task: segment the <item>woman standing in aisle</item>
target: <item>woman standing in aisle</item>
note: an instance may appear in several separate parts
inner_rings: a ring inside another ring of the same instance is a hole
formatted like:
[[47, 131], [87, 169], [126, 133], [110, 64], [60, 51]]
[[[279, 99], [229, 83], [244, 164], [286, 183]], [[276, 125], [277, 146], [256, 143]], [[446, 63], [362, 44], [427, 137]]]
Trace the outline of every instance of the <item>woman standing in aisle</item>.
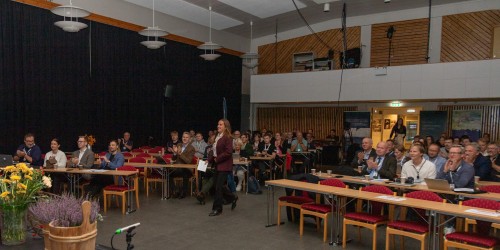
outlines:
[[218, 121], [217, 130], [218, 133], [216, 137], [211, 156], [208, 158], [209, 163], [213, 163], [216, 169], [215, 194], [212, 211], [208, 216], [217, 216], [221, 214], [225, 198], [225, 200], [232, 203], [232, 210], [236, 207], [237, 198], [227, 189], [223, 187], [227, 179], [228, 174], [232, 172], [233, 167], [232, 150], [233, 152], [232, 144], [232, 140], [230, 122], [226, 119], [222, 119]]

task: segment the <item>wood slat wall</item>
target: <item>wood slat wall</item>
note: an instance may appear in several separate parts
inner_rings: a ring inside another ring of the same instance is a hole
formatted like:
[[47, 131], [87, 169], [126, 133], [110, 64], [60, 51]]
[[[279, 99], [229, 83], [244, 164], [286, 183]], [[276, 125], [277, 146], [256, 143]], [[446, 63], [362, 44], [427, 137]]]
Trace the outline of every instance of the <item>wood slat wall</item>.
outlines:
[[487, 10], [489, 11], [484, 11], [444, 16], [442, 20], [442, 33], [441, 56], [441, 62], [455, 62], [462, 61], [483, 60], [491, 57], [493, 34], [494, 25], [500, 25], [500, 10]]
[[371, 67], [388, 66], [389, 44], [389, 40], [387, 37], [387, 30], [392, 25], [395, 29], [392, 40], [391, 66], [419, 64], [427, 63], [427, 43], [428, 19], [414, 19], [416, 20], [411, 20], [377, 24], [372, 25], [371, 42], [371, 52], [370, 63]]
[[343, 129], [343, 115], [344, 111], [357, 111], [357, 107], [274, 107], [272, 108], [257, 108], [256, 122], [258, 130], [265, 128], [274, 132], [288, 132], [296, 128], [302, 131], [306, 131], [309, 129], [313, 129], [315, 137], [319, 139], [326, 138], [326, 137], [331, 129], [336, 129], [339, 135]]
[[[260, 56], [259, 61], [258, 74], [285, 73], [292, 72], [292, 59], [294, 53], [314, 51], [317, 58], [327, 57], [328, 53], [328, 50], [313, 34], [304, 36], [278, 42], [277, 45], [273, 43], [264, 45], [258, 47], [258, 52]], [[333, 29], [317, 33], [321, 38], [335, 50], [334, 58], [336, 69], [340, 68], [339, 57], [340, 59], [340, 51], [342, 51], [342, 34], [341, 29]], [[360, 47], [360, 36], [361, 28], [358, 26], [347, 28], [347, 49]], [[275, 61], [276, 63], [276, 70], [275, 67]]]
[[500, 105], [442, 105], [437, 108], [440, 110], [448, 112], [448, 134], [451, 134], [452, 126], [452, 116], [453, 110], [482, 110], [482, 118], [483, 120], [481, 130], [481, 137], [485, 133], [490, 133], [490, 141], [500, 141]]

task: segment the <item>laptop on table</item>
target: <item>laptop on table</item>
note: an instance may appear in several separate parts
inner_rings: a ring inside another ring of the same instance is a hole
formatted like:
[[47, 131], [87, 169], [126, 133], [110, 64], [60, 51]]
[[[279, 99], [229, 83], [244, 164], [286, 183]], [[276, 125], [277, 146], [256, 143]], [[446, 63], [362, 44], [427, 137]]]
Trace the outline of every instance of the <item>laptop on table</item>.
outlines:
[[453, 191], [450, 189], [450, 185], [447, 180], [439, 179], [435, 179], [425, 178], [425, 181], [429, 189], [441, 190], [448, 191]]
[[11, 155], [1, 155], [0, 153], [0, 167], [4, 167], [13, 165], [13, 159]]

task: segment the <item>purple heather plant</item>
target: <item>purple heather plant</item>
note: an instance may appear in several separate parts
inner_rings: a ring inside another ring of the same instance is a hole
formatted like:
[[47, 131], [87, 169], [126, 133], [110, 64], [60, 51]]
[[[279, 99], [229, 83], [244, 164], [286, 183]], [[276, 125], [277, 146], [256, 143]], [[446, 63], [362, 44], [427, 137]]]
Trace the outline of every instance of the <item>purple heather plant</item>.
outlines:
[[91, 223], [102, 217], [99, 215], [100, 207], [99, 202], [95, 200], [92, 201], [87, 197], [77, 198], [69, 194], [65, 193], [62, 195], [48, 200], [46, 199], [40, 199], [37, 203], [33, 204], [28, 209], [41, 224], [47, 224], [54, 221], [54, 226], [65, 227], [72, 227], [81, 225], [83, 221], [82, 208], [81, 206], [83, 202], [87, 200], [91, 201], [91, 207], [90, 220]]

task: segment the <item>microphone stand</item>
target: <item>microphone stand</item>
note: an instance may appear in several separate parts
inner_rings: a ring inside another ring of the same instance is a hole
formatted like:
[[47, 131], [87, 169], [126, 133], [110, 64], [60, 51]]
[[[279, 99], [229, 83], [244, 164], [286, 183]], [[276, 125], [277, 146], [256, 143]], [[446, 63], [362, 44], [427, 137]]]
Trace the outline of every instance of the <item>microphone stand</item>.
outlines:
[[127, 229], [126, 239], [127, 245], [127, 250], [132, 250], [134, 247], [133, 243], [132, 245], [131, 243], [133, 236], [135, 236], [136, 233], [132, 231], [136, 228], [134, 227]]

